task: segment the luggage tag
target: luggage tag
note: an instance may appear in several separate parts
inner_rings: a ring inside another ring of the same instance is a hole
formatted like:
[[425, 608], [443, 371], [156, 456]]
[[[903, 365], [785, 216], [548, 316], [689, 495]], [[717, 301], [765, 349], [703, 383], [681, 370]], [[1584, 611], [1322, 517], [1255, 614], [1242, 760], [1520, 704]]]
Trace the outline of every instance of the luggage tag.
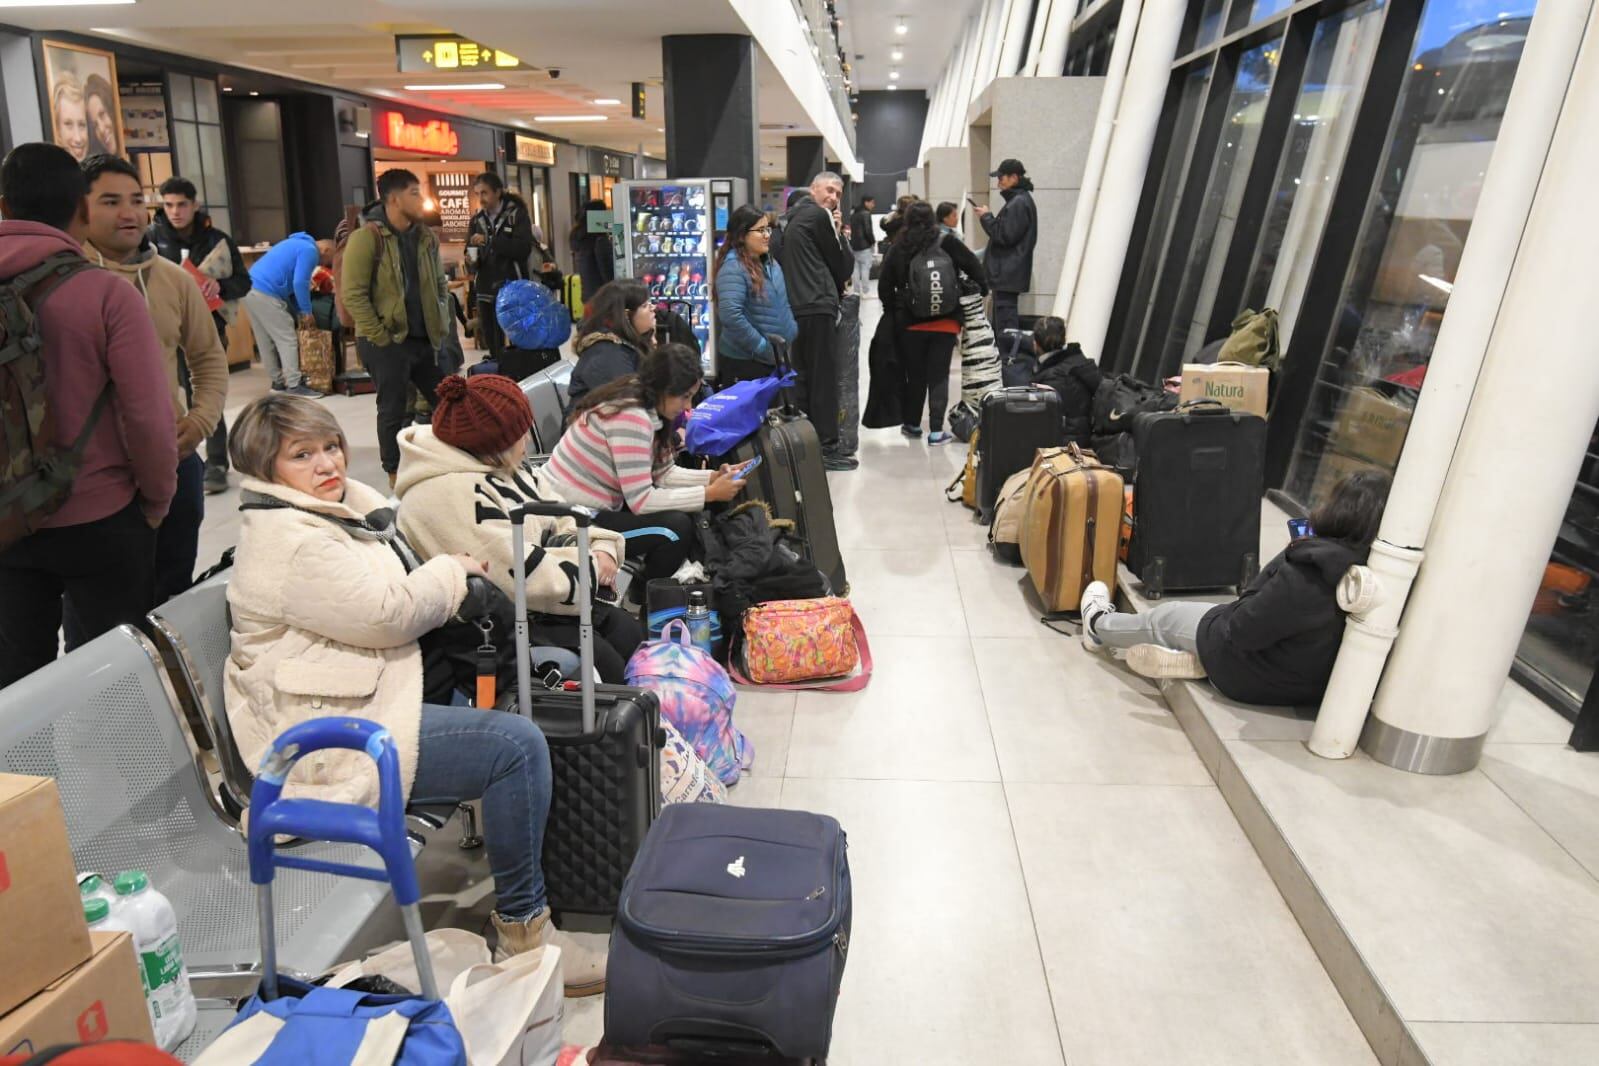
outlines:
[[491, 709], [496, 706], [497, 694], [498, 653], [492, 639], [493, 618], [484, 618], [476, 623], [483, 635], [483, 643], [476, 649], [476, 706], [481, 709]]

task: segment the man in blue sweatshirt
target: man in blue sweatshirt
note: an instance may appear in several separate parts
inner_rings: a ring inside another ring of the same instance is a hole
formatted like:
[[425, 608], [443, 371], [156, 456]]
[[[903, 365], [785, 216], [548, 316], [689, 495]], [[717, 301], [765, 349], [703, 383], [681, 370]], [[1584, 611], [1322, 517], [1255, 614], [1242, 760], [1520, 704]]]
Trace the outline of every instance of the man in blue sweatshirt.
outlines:
[[276, 244], [250, 269], [251, 290], [241, 301], [249, 314], [257, 346], [265, 366], [271, 374], [273, 389], [311, 398], [320, 398], [322, 394], [304, 383], [299, 366], [297, 325], [314, 327], [311, 299], [311, 276], [317, 265], [331, 265], [333, 241], [316, 240], [304, 232], [297, 232]]

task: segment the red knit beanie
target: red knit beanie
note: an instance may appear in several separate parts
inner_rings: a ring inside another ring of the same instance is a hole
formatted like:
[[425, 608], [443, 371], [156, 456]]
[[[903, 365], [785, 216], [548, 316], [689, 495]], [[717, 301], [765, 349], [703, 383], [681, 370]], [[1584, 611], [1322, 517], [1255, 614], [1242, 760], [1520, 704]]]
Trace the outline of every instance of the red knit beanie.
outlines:
[[453, 375], [445, 377], [436, 389], [437, 402], [432, 421], [436, 437], [444, 443], [480, 457], [494, 456], [507, 450], [529, 432], [533, 419], [529, 404], [518, 383], [508, 377], [491, 374], [480, 374], [465, 378]]

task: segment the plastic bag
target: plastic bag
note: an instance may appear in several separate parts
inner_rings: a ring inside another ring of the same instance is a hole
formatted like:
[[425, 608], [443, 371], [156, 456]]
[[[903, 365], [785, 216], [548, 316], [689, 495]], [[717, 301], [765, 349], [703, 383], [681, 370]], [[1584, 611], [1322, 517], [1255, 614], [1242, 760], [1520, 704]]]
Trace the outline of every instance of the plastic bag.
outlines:
[[795, 383], [797, 375], [792, 369], [782, 374], [736, 382], [728, 388], [716, 393], [688, 412], [685, 433], [685, 446], [691, 454], [711, 456], [723, 455], [731, 451], [761, 425], [779, 392]]
[[496, 317], [510, 344], [516, 348], [529, 349], [558, 348], [569, 339], [572, 327], [571, 314], [541, 282], [516, 280], [508, 282], [501, 287], [495, 302]]

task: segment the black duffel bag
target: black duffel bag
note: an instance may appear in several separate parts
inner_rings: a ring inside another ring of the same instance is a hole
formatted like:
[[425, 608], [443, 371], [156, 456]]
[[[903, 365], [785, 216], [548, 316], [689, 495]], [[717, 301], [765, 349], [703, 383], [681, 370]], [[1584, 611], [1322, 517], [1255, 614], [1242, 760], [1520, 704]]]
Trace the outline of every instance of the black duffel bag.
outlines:
[[1146, 383], [1128, 374], [1104, 378], [1093, 399], [1093, 432], [1096, 436], [1130, 432], [1134, 416], [1140, 413], [1175, 410], [1179, 402], [1178, 395], [1166, 391], [1163, 387]]

